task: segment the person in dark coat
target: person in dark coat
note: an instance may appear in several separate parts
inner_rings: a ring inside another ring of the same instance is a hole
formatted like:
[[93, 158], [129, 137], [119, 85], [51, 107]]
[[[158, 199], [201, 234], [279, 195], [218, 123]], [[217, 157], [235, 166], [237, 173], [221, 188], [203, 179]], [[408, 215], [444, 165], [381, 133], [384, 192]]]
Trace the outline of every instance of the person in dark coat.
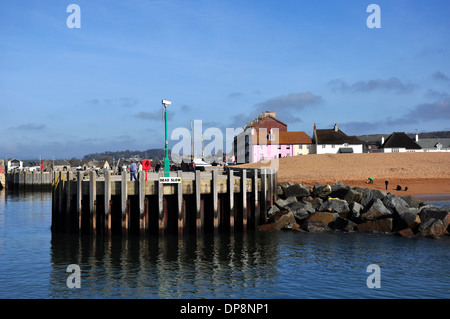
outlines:
[[386, 180], [385, 181], [386, 190], [388, 190], [388, 186], [389, 182], [390, 181]]

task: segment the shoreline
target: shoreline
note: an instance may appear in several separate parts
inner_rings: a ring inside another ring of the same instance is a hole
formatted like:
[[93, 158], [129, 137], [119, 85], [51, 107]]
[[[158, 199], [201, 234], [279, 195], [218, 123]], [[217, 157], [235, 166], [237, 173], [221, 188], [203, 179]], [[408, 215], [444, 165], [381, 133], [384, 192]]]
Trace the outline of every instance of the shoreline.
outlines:
[[[409, 195], [418, 196], [448, 194], [450, 200], [450, 153], [438, 153], [419, 152], [415, 153], [371, 153], [349, 154], [313, 154], [287, 157], [265, 162], [247, 163], [238, 166], [245, 168], [278, 168], [278, 183], [288, 181], [295, 183], [302, 183], [309, 186], [316, 184], [332, 185], [340, 181], [345, 184], [354, 187], [359, 186], [392, 193], [401, 196]], [[395, 191], [398, 184], [403, 189], [407, 186], [409, 191]], [[366, 184], [369, 177], [374, 178], [374, 184]], [[388, 190], [386, 190], [385, 179], [389, 180]]]
[[[369, 188], [392, 193], [399, 196], [404, 196], [411, 195], [417, 197], [425, 196], [426, 197], [435, 198], [441, 200], [450, 200], [450, 178], [431, 178], [409, 179], [390, 179], [389, 181], [388, 190], [386, 190], [384, 179], [379, 178], [374, 180], [374, 184], [366, 184], [366, 181], [356, 180], [340, 180], [342, 182], [347, 185], [354, 187], [358, 186], [366, 188]], [[332, 185], [339, 181], [339, 180], [331, 179], [321, 181], [317, 180], [305, 180], [285, 178], [279, 178], [277, 183], [285, 182], [302, 183], [309, 186], [313, 186], [318, 183], [326, 185], [327, 184]], [[396, 185], [400, 185], [403, 190], [405, 186], [408, 186], [408, 191], [395, 191]]]

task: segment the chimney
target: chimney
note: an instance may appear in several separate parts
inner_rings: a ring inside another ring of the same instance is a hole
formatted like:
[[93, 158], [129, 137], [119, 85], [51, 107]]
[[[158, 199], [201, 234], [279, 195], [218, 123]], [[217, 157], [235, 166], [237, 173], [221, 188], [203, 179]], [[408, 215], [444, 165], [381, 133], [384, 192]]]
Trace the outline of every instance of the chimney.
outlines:
[[381, 141], [381, 146], [383, 146], [384, 142], [384, 136], [382, 136]]
[[337, 132], [338, 130], [338, 126], [336, 123], [334, 126], [334, 131]]
[[316, 131], [316, 123], [314, 123], [314, 131]]
[[417, 132], [415, 136], [415, 141], [418, 142], [419, 141], [419, 137]]

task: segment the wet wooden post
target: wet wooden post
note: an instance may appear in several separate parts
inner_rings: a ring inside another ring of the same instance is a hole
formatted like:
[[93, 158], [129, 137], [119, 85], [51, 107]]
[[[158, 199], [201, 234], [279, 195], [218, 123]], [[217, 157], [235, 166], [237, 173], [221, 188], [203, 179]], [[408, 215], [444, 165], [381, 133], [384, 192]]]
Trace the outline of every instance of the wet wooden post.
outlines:
[[[273, 188], [274, 170], [272, 169], [268, 169], [269, 173], [268, 178], [268, 203], [269, 207], [272, 207], [273, 205], [273, 193], [274, 189]], [[276, 192], [276, 189], [275, 190]]]
[[242, 210], [242, 216], [243, 230], [246, 231], [248, 226], [248, 220], [250, 216], [248, 215], [247, 204], [247, 170], [243, 168], [240, 172], [240, 184], [241, 190]]
[[254, 229], [258, 226], [260, 218], [259, 200], [258, 193], [259, 186], [258, 183], [258, 169], [254, 169], [253, 172], [252, 189], [253, 199], [252, 197], [254, 207], [252, 225], [252, 229]]
[[160, 235], [164, 234], [166, 230], [166, 220], [165, 215], [166, 213], [164, 209], [164, 185], [159, 179], [158, 181], [158, 211], [159, 231]]
[[127, 202], [128, 198], [128, 192], [127, 181], [128, 177], [126, 171], [122, 171], [121, 174], [121, 217], [122, 231], [122, 235], [127, 235], [128, 233], [128, 221], [129, 217], [128, 204]]
[[81, 230], [82, 226], [82, 188], [83, 176], [81, 171], [78, 171], [77, 174], [77, 180], [76, 195], [77, 201], [76, 206], [77, 204], [76, 210], [78, 225], [78, 230]]
[[213, 170], [212, 172], [211, 189], [213, 205], [213, 222], [214, 232], [217, 233], [219, 229], [219, 223], [220, 217], [219, 219], [218, 202], [218, 172], [217, 170]]
[[195, 194], [196, 214], [196, 223], [197, 233], [202, 233], [204, 226], [204, 220], [201, 207], [201, 173], [198, 169], [195, 172]]
[[145, 172], [143, 171], [139, 171], [138, 176], [138, 189], [139, 209], [139, 228], [142, 235], [144, 235], [146, 231], [145, 224]]
[[[59, 224], [59, 213], [58, 208], [59, 208], [57, 198], [58, 193], [57, 189], [59, 181], [58, 176], [57, 174], [56, 176], [56, 172], [52, 171], [52, 228], [56, 230], [58, 230]], [[13, 178], [16, 179], [16, 175], [17, 177], [18, 175], [15, 171], [13, 174]], [[12, 186], [17, 187], [17, 183]], [[18, 176], [17, 179], [18, 181]]]
[[233, 170], [229, 169], [227, 172], [227, 184], [228, 182], [227, 189], [228, 193], [229, 209], [229, 218], [230, 232], [234, 232], [234, 211], [235, 213], [234, 204], [234, 174]]
[[267, 215], [266, 217], [267, 207], [267, 176], [266, 169], [261, 169], [261, 186], [260, 207], [260, 220], [258, 220], [258, 225], [264, 222], [265, 222]]
[[[183, 230], [187, 227], [186, 220], [185, 211], [183, 208], [183, 195], [182, 182], [181, 182], [177, 184], [177, 212], [178, 230], [178, 234], [181, 236], [183, 234]], [[177, 177], [182, 177], [182, 171], [178, 169], [177, 173]]]
[[64, 214], [63, 210], [64, 210], [63, 204], [64, 192], [64, 176], [62, 171], [58, 172], [59, 177], [59, 181], [57, 191], [58, 195], [57, 195], [59, 218], [58, 216], [59, 224], [58, 229], [62, 229], [64, 225], [62, 223], [64, 219]]
[[89, 173], [90, 180], [89, 181], [89, 197], [90, 219], [90, 232], [94, 234], [96, 233], [97, 220], [96, 201], [96, 172], [92, 170]]
[[73, 173], [69, 170], [66, 174], [65, 194], [66, 200], [65, 215], [66, 213], [65, 220], [65, 227], [66, 231], [69, 231], [72, 220], [71, 217], [71, 212], [72, 190], [72, 185]]
[[105, 175], [104, 197], [104, 213], [105, 219], [104, 226], [104, 230], [106, 234], [111, 235], [111, 172], [106, 170]]

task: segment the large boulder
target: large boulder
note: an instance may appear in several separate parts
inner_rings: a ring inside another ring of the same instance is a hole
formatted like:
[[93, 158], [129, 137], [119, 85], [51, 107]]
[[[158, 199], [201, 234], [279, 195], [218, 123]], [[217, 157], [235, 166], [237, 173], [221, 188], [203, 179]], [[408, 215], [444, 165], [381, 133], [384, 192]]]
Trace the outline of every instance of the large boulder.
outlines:
[[362, 232], [386, 233], [388, 233], [392, 231], [393, 227], [393, 219], [391, 218], [383, 218], [385, 219], [372, 220], [359, 224], [356, 226], [356, 230]]
[[423, 201], [413, 196], [409, 195], [405, 196], [402, 196], [402, 198], [408, 205], [410, 207], [418, 208], [423, 205]]
[[295, 184], [291, 182], [282, 182], [277, 184], [277, 193], [281, 198], [285, 197], [284, 190], [285, 192], [285, 189]]
[[411, 229], [416, 229], [417, 227], [421, 222], [420, 218], [418, 214], [419, 210], [416, 208], [398, 207], [396, 213], [392, 216], [394, 216], [394, 230]]
[[331, 229], [328, 225], [323, 222], [319, 221], [314, 221], [308, 220], [302, 225], [302, 229], [303, 229], [309, 232], [326, 232], [331, 231]]
[[273, 203], [278, 207], [278, 208], [283, 209], [290, 204], [294, 202], [297, 202], [297, 199], [294, 197], [289, 197], [285, 199], [279, 198]]
[[330, 185], [315, 184], [312, 193], [313, 197], [318, 197], [324, 199], [325, 199], [331, 194], [332, 190]]
[[360, 204], [366, 207], [367, 206], [377, 199], [383, 199], [386, 195], [386, 194], [378, 190], [377, 190], [366, 188], [364, 191]]
[[385, 218], [392, 215], [392, 214], [389, 209], [386, 208], [381, 200], [382, 199], [375, 199], [372, 203], [372, 204], [368, 206], [365, 212], [360, 215], [361, 218], [367, 220], [374, 220], [378, 219]]
[[268, 210], [267, 215], [269, 217], [276, 213], [280, 211], [279, 207], [275, 205], [274, 205]]
[[292, 212], [295, 218], [298, 222], [300, 222], [308, 218], [310, 214], [314, 213], [315, 211], [309, 202], [294, 202], [286, 206], [286, 209], [291, 212]]
[[353, 222], [350, 220], [338, 216], [330, 225], [331, 228], [335, 230], [350, 231], [354, 231], [357, 225], [357, 224]]
[[343, 199], [347, 201], [348, 205], [349, 204], [356, 202], [359, 203], [361, 200], [363, 196], [363, 192], [359, 191], [358, 191], [355, 189], [349, 189]]
[[401, 198], [401, 197], [391, 193], [388, 193], [382, 200], [383, 203], [386, 208], [392, 213], [396, 212], [398, 207], [409, 207], [409, 206], [406, 201]]
[[355, 222], [359, 222], [360, 220], [360, 214], [363, 212], [364, 208], [362, 205], [357, 202], [354, 202], [349, 205], [350, 210], [347, 216], [347, 218]]
[[294, 197], [299, 198], [308, 197], [310, 194], [310, 190], [308, 186], [301, 184], [294, 184], [284, 189], [284, 196], [287, 197]]
[[317, 210], [317, 209], [323, 202], [324, 201], [320, 198], [314, 198], [310, 196], [309, 196], [302, 199], [303, 202], [309, 202], [314, 209]]
[[279, 230], [285, 228], [289, 228], [296, 224], [296, 221], [292, 212], [284, 210], [276, 213], [269, 218], [266, 224], [262, 225], [261, 225], [257, 228], [262, 231], [268, 231]]
[[445, 235], [445, 233], [444, 224], [442, 220], [433, 218], [429, 218], [426, 222], [421, 223], [419, 227], [419, 231], [421, 236], [436, 238], [440, 238]]
[[314, 222], [321, 222], [325, 224], [326, 225], [328, 225], [335, 221], [339, 216], [337, 213], [329, 212], [315, 212], [309, 216], [309, 221]]
[[332, 193], [331, 191], [330, 197], [342, 199], [344, 199], [350, 189], [350, 186], [346, 185], [340, 181], [331, 186]]
[[327, 211], [340, 214], [347, 213], [350, 211], [348, 203], [344, 200], [339, 199], [335, 198], [331, 198], [324, 202], [317, 208], [317, 212], [318, 211], [326, 212]]
[[447, 211], [443, 210], [438, 207], [432, 206], [424, 206], [420, 209], [419, 214], [419, 216], [422, 222], [422, 223], [426, 223], [429, 219], [435, 219], [444, 220], [448, 213]]
[[412, 238], [416, 237], [416, 236], [412, 229], [408, 228], [407, 228], [405, 229], [404, 229], [397, 231], [397, 234], [403, 237], [410, 238]]

